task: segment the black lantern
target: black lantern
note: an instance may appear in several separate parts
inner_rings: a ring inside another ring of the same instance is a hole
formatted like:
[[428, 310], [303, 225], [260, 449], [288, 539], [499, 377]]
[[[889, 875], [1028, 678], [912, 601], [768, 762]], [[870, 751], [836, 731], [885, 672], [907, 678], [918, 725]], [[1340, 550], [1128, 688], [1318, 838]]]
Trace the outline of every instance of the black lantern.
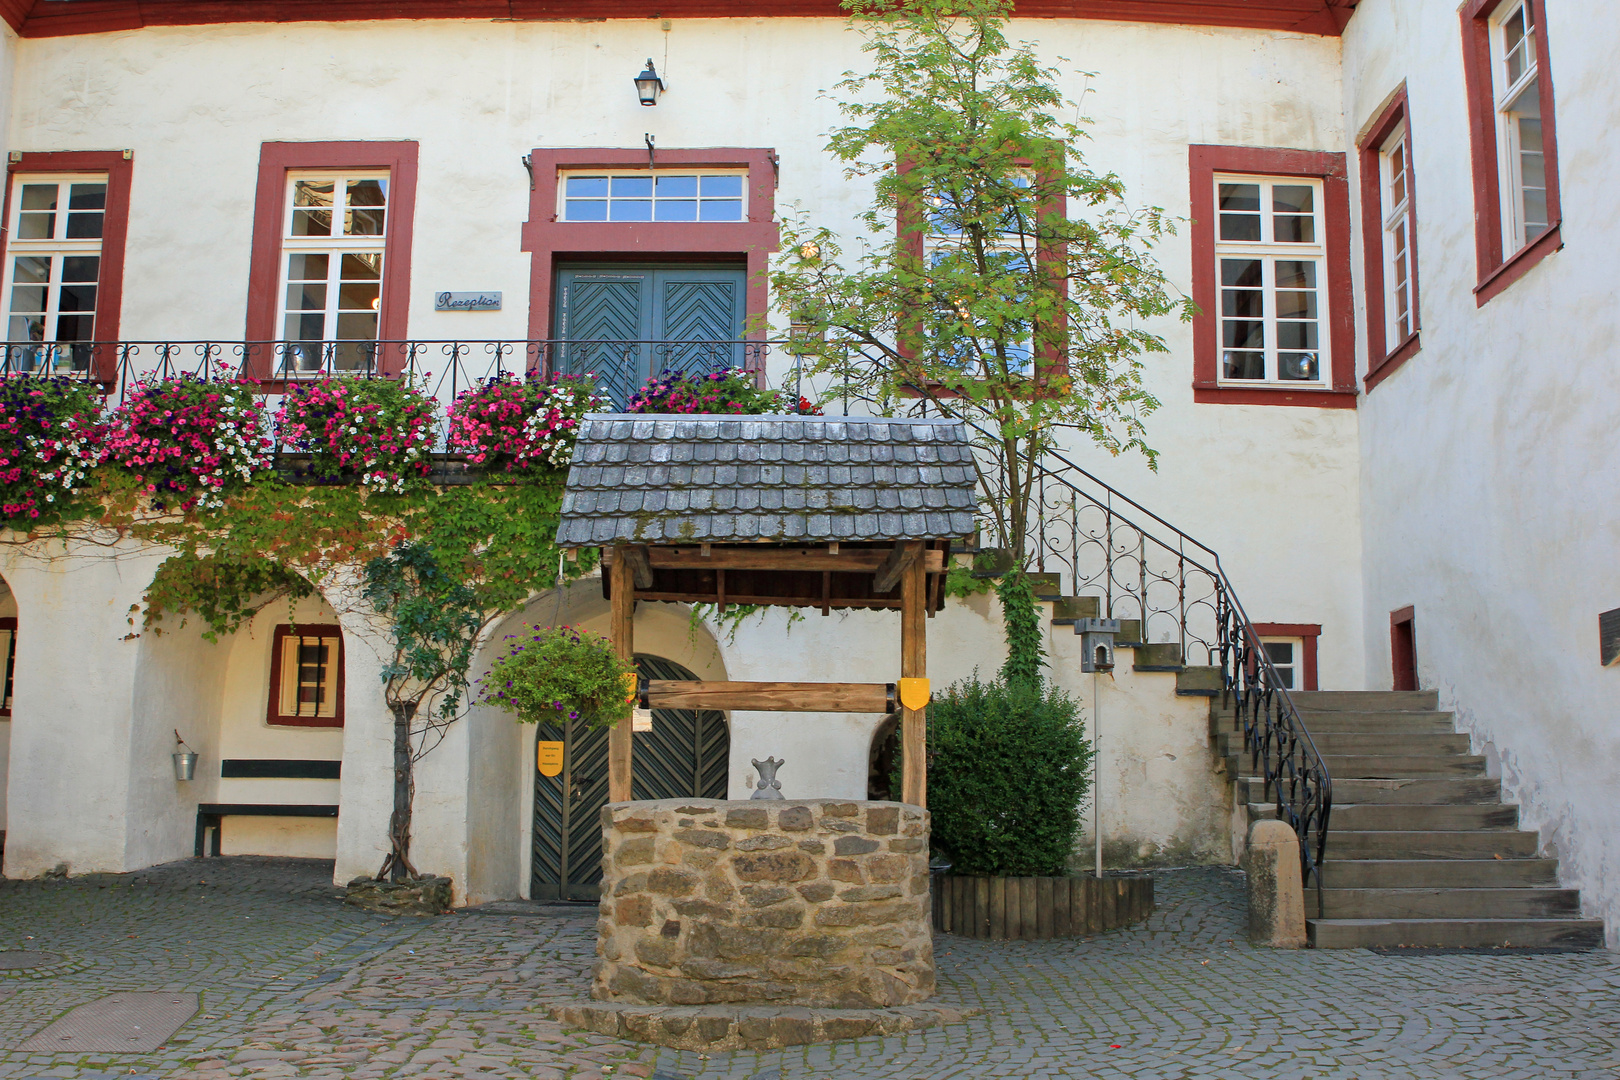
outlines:
[[651, 58], [646, 61], [646, 68], [635, 77], [634, 81], [640, 103], [644, 106], [656, 106], [659, 95], [664, 89], [664, 85], [657, 73]]

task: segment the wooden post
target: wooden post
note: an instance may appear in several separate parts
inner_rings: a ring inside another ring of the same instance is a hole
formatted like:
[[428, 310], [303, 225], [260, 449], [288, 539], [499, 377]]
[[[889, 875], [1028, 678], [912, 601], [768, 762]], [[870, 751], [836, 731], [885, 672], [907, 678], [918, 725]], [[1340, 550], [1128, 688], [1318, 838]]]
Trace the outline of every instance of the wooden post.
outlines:
[[[906, 541], [906, 547], [914, 548], [915, 553], [903, 570], [901, 584], [901, 678], [926, 678], [926, 565], [921, 556], [922, 542]], [[902, 751], [903, 759], [902, 798], [905, 803], [926, 808], [926, 738], [925, 711], [902, 707]]]
[[[624, 547], [620, 546], [610, 567], [611, 579], [611, 639], [619, 656], [631, 660], [634, 655], [633, 617], [635, 601], [634, 568], [630, 559], [626, 557]], [[609, 802], [623, 802], [632, 800], [632, 762], [633, 728], [629, 718], [617, 722], [609, 733]]]

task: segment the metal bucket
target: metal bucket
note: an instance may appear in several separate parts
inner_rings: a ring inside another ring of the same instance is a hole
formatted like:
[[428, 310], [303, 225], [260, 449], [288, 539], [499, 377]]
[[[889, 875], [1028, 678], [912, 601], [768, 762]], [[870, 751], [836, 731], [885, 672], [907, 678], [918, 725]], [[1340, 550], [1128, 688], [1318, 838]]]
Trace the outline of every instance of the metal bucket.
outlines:
[[176, 779], [180, 781], [188, 781], [194, 778], [196, 764], [198, 755], [195, 751], [176, 751], [172, 756]]

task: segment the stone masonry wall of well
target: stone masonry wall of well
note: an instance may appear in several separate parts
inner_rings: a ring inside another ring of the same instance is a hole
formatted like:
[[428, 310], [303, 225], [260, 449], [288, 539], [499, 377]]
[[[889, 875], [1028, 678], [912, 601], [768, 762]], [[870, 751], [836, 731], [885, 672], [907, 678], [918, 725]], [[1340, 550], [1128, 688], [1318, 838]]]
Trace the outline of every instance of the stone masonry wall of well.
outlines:
[[603, 809], [604, 877], [593, 997], [599, 1000], [653, 1004], [772, 1003], [835, 1008], [881, 1008], [916, 1003], [933, 996], [935, 975], [929, 918], [928, 813], [917, 807], [890, 802], [667, 800], [611, 804]]

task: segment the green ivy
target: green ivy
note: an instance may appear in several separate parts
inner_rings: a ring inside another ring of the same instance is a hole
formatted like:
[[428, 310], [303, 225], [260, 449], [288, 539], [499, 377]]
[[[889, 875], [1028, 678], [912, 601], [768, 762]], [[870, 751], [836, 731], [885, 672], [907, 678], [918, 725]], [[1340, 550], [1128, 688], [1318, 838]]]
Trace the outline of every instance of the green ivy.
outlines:
[[1008, 684], [1040, 684], [1041, 670], [1046, 664], [1039, 610], [1031, 585], [1022, 572], [1015, 571], [1002, 576], [996, 587], [1002, 606], [1007, 655], [999, 677]]

